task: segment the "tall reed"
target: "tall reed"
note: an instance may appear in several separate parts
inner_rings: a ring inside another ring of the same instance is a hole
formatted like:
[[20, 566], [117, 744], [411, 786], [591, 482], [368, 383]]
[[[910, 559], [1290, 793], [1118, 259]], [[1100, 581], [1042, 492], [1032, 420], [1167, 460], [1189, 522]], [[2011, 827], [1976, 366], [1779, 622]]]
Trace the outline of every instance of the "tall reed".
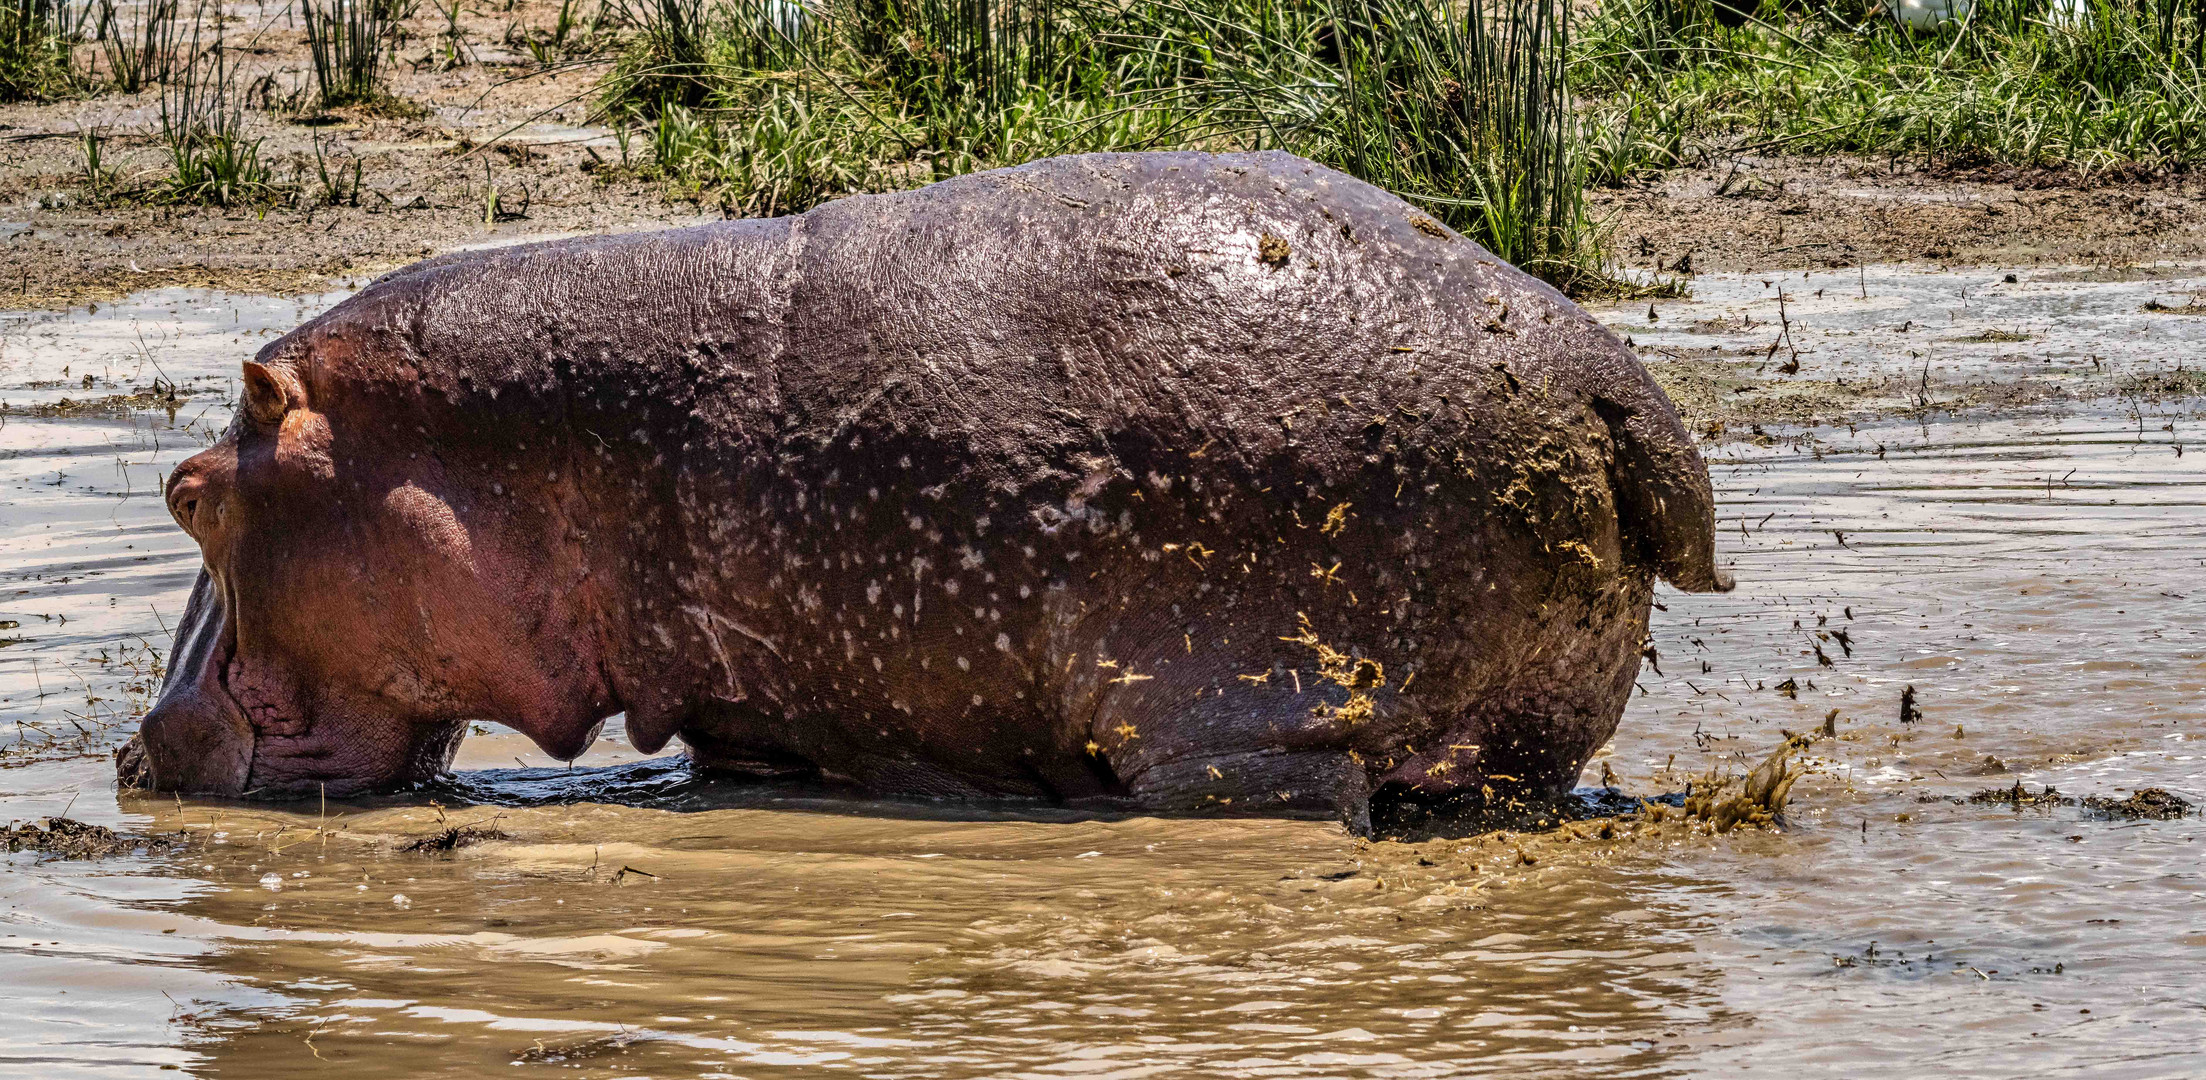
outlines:
[[375, 102], [385, 96], [380, 72], [387, 40], [394, 32], [400, 15], [397, 0], [300, 0], [317, 86], [324, 107]]
[[1460, 6], [1409, 0], [1333, 0], [1341, 89], [1332, 111], [1306, 136], [1305, 147], [1344, 170], [1417, 201], [1503, 258], [1559, 283], [1576, 284], [1596, 239], [1584, 207], [1585, 159], [1578, 118], [1571, 107], [1565, 79], [1569, 32], [1567, 0], [1462, 0]]
[[[714, 89], [706, 58], [709, 31], [705, 0], [605, 0], [605, 7], [615, 20], [636, 30], [636, 36], [607, 82], [613, 89], [606, 96], [613, 111], [632, 117], [653, 118], [666, 106], [694, 109], [703, 105]], [[740, 19], [729, 24], [736, 31], [728, 36], [739, 50], [750, 46], [757, 37]], [[756, 6], [748, 0], [738, 0], [738, 9]], [[767, 66], [745, 64], [737, 57], [738, 66]]]
[[1065, 24], [1074, 5], [1063, 0], [847, 0], [845, 15], [854, 44], [861, 53], [882, 58], [892, 81], [901, 88], [941, 95], [969, 95], [992, 107], [1003, 108], [1021, 96], [1029, 86], [1051, 82], [1067, 38]]
[[0, 102], [43, 98], [69, 92], [77, 82], [70, 66], [71, 48], [80, 35], [81, 13], [67, 0], [0, 0]]
[[276, 193], [272, 173], [260, 155], [261, 140], [247, 135], [243, 95], [237, 86], [236, 60], [217, 26], [213, 42], [202, 47], [197, 23], [172, 78], [161, 85], [157, 116], [159, 138], [170, 157], [172, 174], [160, 183], [159, 197], [175, 202], [228, 206], [261, 201]]
[[180, 0], [146, 0], [133, 21], [123, 18], [114, 0], [100, 0], [100, 45], [111, 82], [123, 93], [136, 94], [147, 86], [166, 81], [174, 71], [182, 41], [180, 26]]

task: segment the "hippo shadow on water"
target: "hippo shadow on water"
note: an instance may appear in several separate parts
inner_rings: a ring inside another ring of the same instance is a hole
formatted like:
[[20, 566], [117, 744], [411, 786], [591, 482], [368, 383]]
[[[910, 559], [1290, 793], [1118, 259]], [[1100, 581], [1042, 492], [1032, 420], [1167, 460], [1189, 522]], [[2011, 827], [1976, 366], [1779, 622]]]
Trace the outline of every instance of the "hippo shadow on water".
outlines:
[[[423, 797], [481, 806], [520, 808], [588, 802], [681, 813], [758, 809], [943, 822], [1113, 822], [1160, 815], [1134, 805], [1063, 805], [1028, 799], [902, 799], [881, 797], [851, 785], [805, 776], [767, 777], [733, 775], [699, 768], [682, 756], [669, 756], [588, 768], [498, 768], [455, 772], [391, 796], [349, 800], [353, 804], [417, 805]], [[1499, 830], [1535, 832], [1561, 828], [1565, 823], [1640, 812], [1647, 803], [1682, 808], [1688, 797], [1682, 792], [1640, 797], [1612, 787], [1582, 787], [1553, 798], [1498, 796], [1490, 801], [1474, 795], [1437, 799], [1406, 792], [1381, 791], [1373, 800], [1371, 838], [1412, 842], [1466, 837]], [[1323, 813], [1226, 808], [1164, 816], [1183, 820], [1256, 819], [1339, 820]]]

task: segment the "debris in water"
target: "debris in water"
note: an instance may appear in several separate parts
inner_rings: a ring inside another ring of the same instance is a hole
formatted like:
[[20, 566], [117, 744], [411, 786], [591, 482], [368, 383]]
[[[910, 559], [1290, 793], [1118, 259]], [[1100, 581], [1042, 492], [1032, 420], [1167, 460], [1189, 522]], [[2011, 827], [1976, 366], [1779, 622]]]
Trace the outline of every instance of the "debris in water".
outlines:
[[38, 828], [35, 824], [11, 825], [0, 832], [8, 852], [30, 851], [69, 859], [97, 859], [130, 854], [140, 851], [157, 852], [171, 850], [180, 844], [173, 838], [122, 835], [104, 827], [63, 817], [47, 818], [45, 829]]
[[611, 883], [618, 885], [624, 885], [629, 874], [658, 881], [660, 875], [637, 869], [631, 866], [624, 865], [610, 877]]
[[2140, 309], [2147, 313], [2185, 315], [2206, 315], [2206, 304], [2199, 303], [2194, 295], [2191, 302], [2174, 305], [2164, 304], [2157, 300], [2149, 300]]
[[2162, 788], [2145, 788], [2137, 791], [2126, 799], [2116, 800], [2101, 796], [2090, 796], [2081, 801], [2083, 806], [2108, 816], [2135, 819], [2171, 820], [2184, 816], [2192, 810], [2192, 804]]
[[1900, 701], [1900, 722], [1904, 724], [1911, 724], [1921, 720], [1923, 715], [1916, 705], [1916, 690], [1910, 683], [1903, 690]]
[[[590, 1037], [574, 1042], [549, 1046], [539, 1039], [533, 1046], [514, 1052], [513, 1065], [532, 1064], [550, 1064], [584, 1061], [607, 1056], [627, 1053], [629, 1046], [655, 1038], [649, 1033], [623, 1030], [617, 1033]], [[570, 1069], [580, 1065], [568, 1065]]]
[[2053, 786], [2047, 785], [2038, 793], [2029, 793], [2022, 781], [2018, 780], [2012, 787], [1986, 789], [1953, 801], [1981, 805], [2005, 805], [2018, 809], [2029, 806], [2062, 806], [2075, 804], [2075, 799], [2060, 794]]
[[508, 839], [507, 835], [496, 828], [494, 818], [492, 824], [485, 826], [474, 824], [456, 826], [402, 845], [398, 850], [411, 853], [425, 853], [448, 852], [480, 842]]

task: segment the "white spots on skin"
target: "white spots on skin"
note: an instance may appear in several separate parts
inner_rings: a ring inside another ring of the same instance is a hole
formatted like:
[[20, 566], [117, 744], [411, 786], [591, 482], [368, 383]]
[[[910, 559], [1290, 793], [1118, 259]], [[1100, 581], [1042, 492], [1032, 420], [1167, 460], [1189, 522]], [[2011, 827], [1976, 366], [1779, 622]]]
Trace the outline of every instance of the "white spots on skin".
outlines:
[[[869, 603], [877, 606], [883, 590], [879, 580], [870, 580], [866, 588], [866, 596]], [[898, 604], [897, 615], [901, 616], [901, 606]]]
[[971, 667], [970, 661], [965, 656], [958, 656], [955, 661], [958, 668], [962, 671], [969, 671]]
[[1011, 647], [1011, 640], [1008, 633], [1000, 633], [995, 637], [995, 647], [1000, 651], [1009, 652]]

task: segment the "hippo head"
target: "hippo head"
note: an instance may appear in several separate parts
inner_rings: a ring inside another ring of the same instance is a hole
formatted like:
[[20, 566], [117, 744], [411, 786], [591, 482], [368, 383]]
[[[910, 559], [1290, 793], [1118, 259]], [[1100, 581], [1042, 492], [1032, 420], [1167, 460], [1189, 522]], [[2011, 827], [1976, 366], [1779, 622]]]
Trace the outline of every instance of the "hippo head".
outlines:
[[176, 467], [166, 486], [167, 507], [202, 551], [203, 568], [178, 628], [161, 697], [117, 760], [122, 782], [156, 790], [274, 798], [350, 794], [434, 776], [448, 766], [469, 720], [498, 721], [522, 729], [553, 755], [570, 758], [586, 748], [610, 707], [592, 642], [572, 616], [582, 572], [540, 443], [531, 484], [517, 480], [514, 454], [486, 464], [481, 451], [506, 436], [437, 423], [408, 361], [327, 316], [270, 346], [245, 365], [240, 412], [220, 442]]

